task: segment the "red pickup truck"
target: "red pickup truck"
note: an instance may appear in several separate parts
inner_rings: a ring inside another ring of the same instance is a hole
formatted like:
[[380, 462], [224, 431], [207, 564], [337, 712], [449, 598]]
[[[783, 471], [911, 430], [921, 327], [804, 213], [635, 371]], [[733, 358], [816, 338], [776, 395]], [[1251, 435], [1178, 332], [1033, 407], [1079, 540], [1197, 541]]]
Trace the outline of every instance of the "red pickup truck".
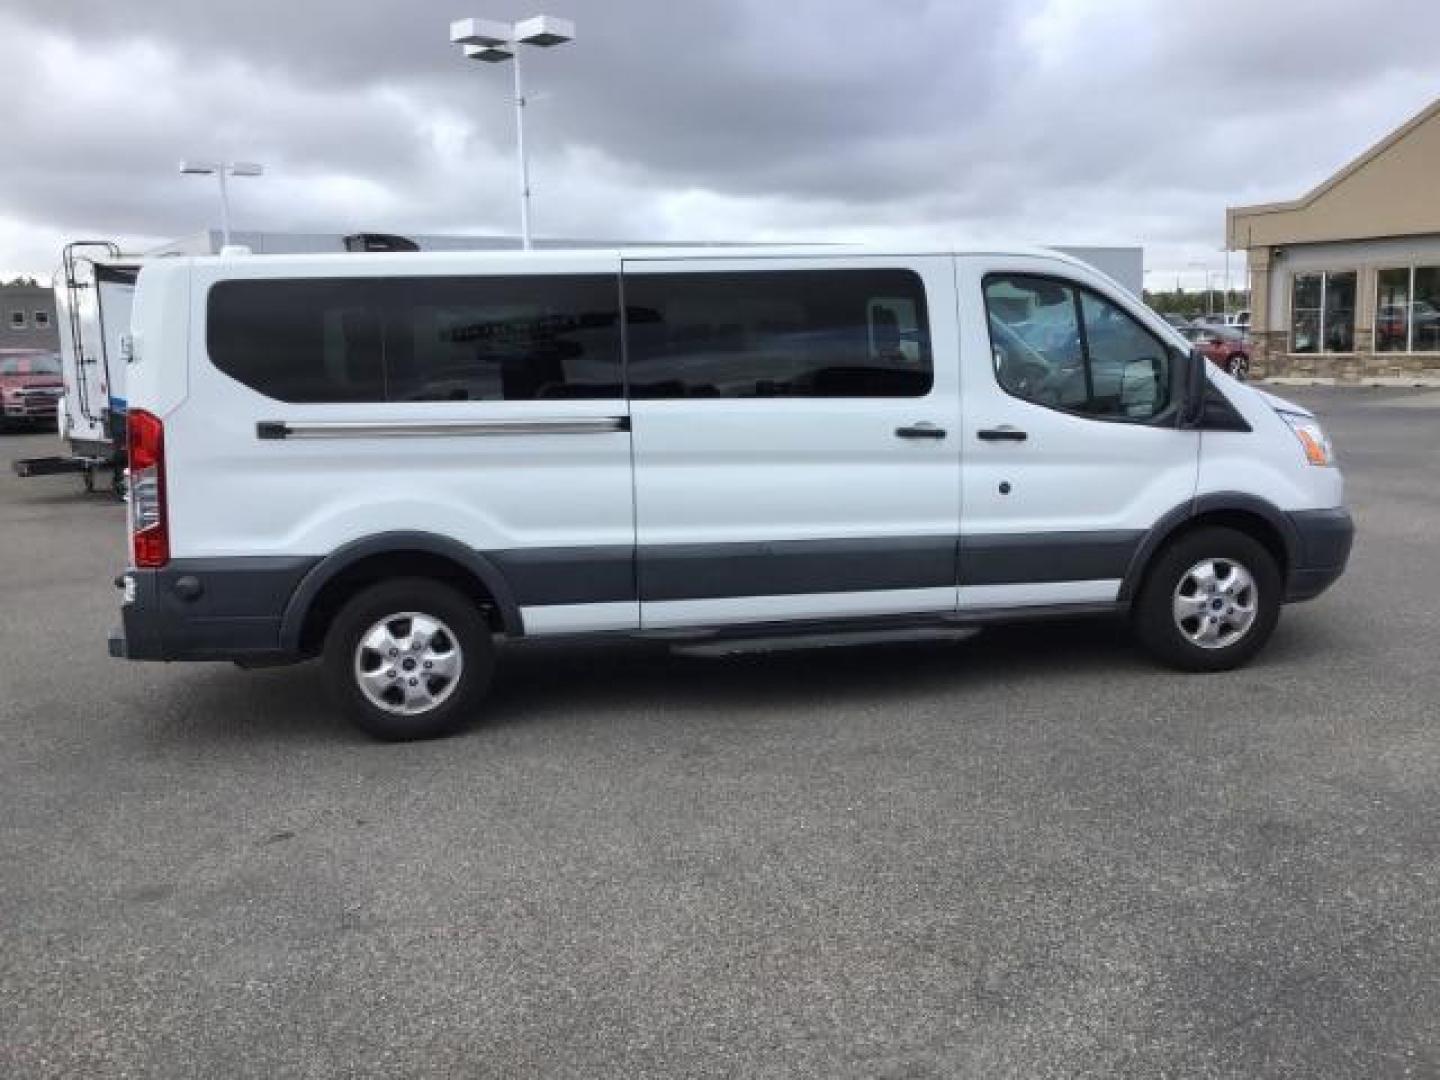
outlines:
[[0, 429], [16, 426], [55, 428], [58, 402], [63, 392], [60, 358], [56, 352], [40, 349], [0, 349]]

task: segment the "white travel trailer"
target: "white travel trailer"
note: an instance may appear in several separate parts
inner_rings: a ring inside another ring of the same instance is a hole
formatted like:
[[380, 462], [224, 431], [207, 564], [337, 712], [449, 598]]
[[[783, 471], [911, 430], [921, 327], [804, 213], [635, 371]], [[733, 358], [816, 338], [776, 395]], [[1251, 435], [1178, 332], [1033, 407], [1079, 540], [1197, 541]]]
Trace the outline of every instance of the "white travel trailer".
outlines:
[[22, 477], [71, 473], [81, 473], [87, 489], [93, 489], [99, 472], [110, 469], [117, 494], [123, 490], [126, 386], [131, 311], [141, 258], [124, 254], [110, 241], [77, 241], [64, 247], [61, 267], [55, 274], [54, 287], [63, 392], [57, 403], [57, 427], [69, 450], [65, 455], [14, 460], [13, 470]]
[[[66, 246], [55, 285], [55, 295], [64, 385], [57, 418], [60, 433], [70, 449], [73, 461], [89, 466], [83, 470], [88, 482], [92, 482], [96, 466], [123, 465], [127, 368], [131, 311], [141, 259], [125, 255], [114, 243], [80, 241]], [[114, 470], [117, 481], [123, 469], [117, 466]]]
[[555, 635], [646, 634], [694, 642], [971, 626], [1023, 618], [1108, 614], [1129, 618], [1141, 643], [1164, 662], [1192, 672], [1235, 668], [1264, 646], [1285, 603], [1316, 597], [1344, 572], [1353, 532], [1331, 446], [1312, 413], [1222, 374], [1135, 296], [1083, 262], [1041, 249], [940, 250], [771, 247], [154, 259], [140, 273], [130, 385], [130, 561], [112, 654], [135, 660], [227, 660], [250, 666], [321, 657], [337, 698], [362, 728], [385, 739], [451, 732], [479, 709], [501, 640]]

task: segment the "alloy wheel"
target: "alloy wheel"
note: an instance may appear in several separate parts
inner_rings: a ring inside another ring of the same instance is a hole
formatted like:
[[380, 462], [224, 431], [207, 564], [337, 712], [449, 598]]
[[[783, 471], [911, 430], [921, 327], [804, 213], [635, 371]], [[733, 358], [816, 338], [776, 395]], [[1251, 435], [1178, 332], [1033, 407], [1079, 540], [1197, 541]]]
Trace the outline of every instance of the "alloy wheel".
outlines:
[[1181, 577], [1173, 595], [1172, 608], [1175, 625], [1189, 642], [1203, 649], [1222, 649], [1233, 645], [1248, 633], [1255, 621], [1259, 608], [1257, 587], [1254, 576], [1237, 561], [1225, 559], [1204, 559], [1193, 566]]
[[446, 624], [433, 616], [418, 612], [406, 611], [388, 615], [376, 621], [359, 639], [354, 656], [354, 675], [362, 693], [376, 707], [395, 714], [413, 716], [428, 712], [438, 707], [452, 695], [459, 683], [463, 668], [463, 656], [456, 636]]

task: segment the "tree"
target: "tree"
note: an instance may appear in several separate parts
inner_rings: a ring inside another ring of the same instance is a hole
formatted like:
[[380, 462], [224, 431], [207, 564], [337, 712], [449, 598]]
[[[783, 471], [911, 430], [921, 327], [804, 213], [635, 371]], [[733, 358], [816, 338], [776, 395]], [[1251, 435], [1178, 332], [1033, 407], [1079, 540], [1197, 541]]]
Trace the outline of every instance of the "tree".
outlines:
[[1248, 292], [1241, 290], [1231, 290], [1227, 293], [1220, 289], [1211, 290], [1207, 300], [1207, 291], [1186, 292], [1182, 287], [1174, 290], [1144, 290], [1142, 299], [1154, 310], [1163, 314], [1174, 313], [1186, 319], [1192, 319], [1209, 311], [1218, 313], [1228, 310], [1232, 311], [1246, 308], [1249, 304]]
[[22, 275], [2, 284], [9, 286], [19, 286], [38, 287], [38, 281], [32, 276], [24, 276]]

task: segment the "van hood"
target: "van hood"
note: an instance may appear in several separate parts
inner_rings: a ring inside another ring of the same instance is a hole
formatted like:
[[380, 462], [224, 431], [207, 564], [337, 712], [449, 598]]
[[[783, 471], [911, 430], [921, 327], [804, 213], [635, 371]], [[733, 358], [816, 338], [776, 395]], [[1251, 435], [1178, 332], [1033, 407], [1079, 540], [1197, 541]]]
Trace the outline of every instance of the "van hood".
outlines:
[[1314, 414], [1311, 410], [1259, 388], [1251, 384], [1246, 384], [1246, 388], [1271, 407], [1276, 410], [1306, 417], [1313, 418]]

